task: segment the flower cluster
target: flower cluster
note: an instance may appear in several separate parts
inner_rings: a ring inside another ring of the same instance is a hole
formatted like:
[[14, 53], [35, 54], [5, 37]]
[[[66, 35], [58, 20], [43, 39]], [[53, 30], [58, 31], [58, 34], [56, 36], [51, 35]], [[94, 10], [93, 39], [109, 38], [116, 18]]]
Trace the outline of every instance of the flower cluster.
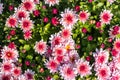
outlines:
[[[33, 78], [34, 74], [35, 73], [31, 70], [27, 69], [23, 75], [22, 72], [21, 68], [19, 64], [17, 64], [19, 55], [18, 56], [18, 52], [16, 48], [16, 47], [12, 47], [11, 49], [11, 46], [7, 45], [9, 46], [5, 46], [1, 51], [2, 54], [1, 55], [2, 62], [0, 64], [1, 64], [0, 67], [0, 79], [3, 80], [33, 80], [34, 76]], [[15, 44], [13, 45], [15, 46]]]

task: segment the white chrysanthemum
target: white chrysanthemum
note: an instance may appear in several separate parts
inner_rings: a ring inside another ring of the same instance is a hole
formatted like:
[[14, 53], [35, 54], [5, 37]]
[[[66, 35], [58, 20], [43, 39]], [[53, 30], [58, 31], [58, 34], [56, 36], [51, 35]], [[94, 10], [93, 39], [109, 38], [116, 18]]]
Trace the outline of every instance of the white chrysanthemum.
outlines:
[[65, 11], [61, 13], [61, 17], [62, 17], [60, 20], [60, 25], [61, 23], [64, 27], [68, 28], [72, 28], [74, 24], [78, 21], [78, 15], [75, 13], [76, 12], [71, 9], [65, 9]]
[[49, 6], [54, 6], [56, 3], [58, 5], [59, 4], [59, 0], [44, 0], [45, 2], [45, 4], [49, 4]]
[[103, 10], [105, 11], [101, 12], [100, 17], [100, 21], [104, 24], [105, 23], [106, 24], [110, 24], [110, 22], [112, 18], [113, 15], [110, 10]]

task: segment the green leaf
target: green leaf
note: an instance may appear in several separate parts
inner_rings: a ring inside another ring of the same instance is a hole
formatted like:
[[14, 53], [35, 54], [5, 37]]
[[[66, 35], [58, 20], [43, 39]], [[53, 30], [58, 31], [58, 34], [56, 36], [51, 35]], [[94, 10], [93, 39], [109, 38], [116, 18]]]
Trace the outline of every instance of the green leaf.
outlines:
[[21, 39], [19, 39], [19, 41], [21, 44], [25, 44], [27, 42], [25, 40]]
[[26, 44], [25, 46], [24, 44], [24, 49], [27, 51], [31, 50], [30, 49], [30, 45]]

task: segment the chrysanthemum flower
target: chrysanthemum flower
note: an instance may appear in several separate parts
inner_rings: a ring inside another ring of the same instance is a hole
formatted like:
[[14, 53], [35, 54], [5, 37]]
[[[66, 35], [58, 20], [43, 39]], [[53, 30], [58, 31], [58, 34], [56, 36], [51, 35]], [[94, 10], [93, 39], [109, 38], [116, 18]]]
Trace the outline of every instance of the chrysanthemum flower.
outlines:
[[63, 80], [75, 80], [76, 73], [75, 72], [74, 68], [67, 64], [63, 65], [60, 69], [60, 72], [61, 76], [65, 79]]
[[25, 75], [20, 75], [18, 78], [18, 80], [26, 80], [27, 76], [26, 78]]
[[29, 17], [29, 13], [21, 8], [17, 8], [19, 9], [16, 9], [15, 13], [16, 17], [20, 20], [23, 18], [28, 18]]
[[115, 46], [113, 46], [115, 50], [116, 49], [118, 51], [120, 51], [120, 39], [116, 39], [116, 40], [113, 45]]
[[25, 32], [24, 33], [24, 39], [27, 40], [31, 39], [32, 37], [32, 31], [27, 31]]
[[77, 66], [77, 73], [82, 77], [86, 76], [91, 74], [91, 68], [89, 64], [89, 62], [85, 61], [82, 59], [80, 60], [78, 60], [76, 64]]
[[47, 64], [45, 64], [48, 69], [49, 69], [51, 73], [53, 73], [57, 72], [58, 65], [56, 61], [54, 59], [50, 59], [50, 60], [45, 63]]
[[3, 5], [4, 4], [0, 3], [0, 14], [2, 14], [3, 10]]
[[31, 70], [27, 69], [24, 74], [26, 79], [27, 80], [34, 80], [34, 72]]
[[109, 66], [105, 65], [101, 65], [103, 66], [101, 67], [97, 70], [95, 71], [97, 72], [96, 75], [98, 76], [98, 80], [108, 80], [110, 77], [111, 72]]
[[5, 60], [9, 60], [14, 62], [14, 61], [18, 60], [18, 51], [5, 46], [2, 51], [2, 59]]
[[46, 42], [40, 41], [38, 43], [37, 41], [34, 47], [35, 51], [36, 52], [40, 54], [44, 54], [46, 50], [47, 47]]
[[67, 28], [63, 29], [62, 28], [61, 35], [62, 37], [66, 39], [70, 38], [72, 33], [71, 34], [71, 30]]
[[12, 68], [13, 70], [14, 64], [12, 62], [8, 61], [3, 61], [1, 65], [1, 69], [0, 67], [2, 73], [3, 72], [6, 74], [11, 74]]
[[56, 3], [58, 5], [59, 4], [59, 0], [44, 0], [45, 2], [45, 4], [49, 4], [49, 6], [54, 6]]
[[65, 48], [67, 51], [75, 49], [75, 44], [73, 40], [72, 39], [68, 39], [70, 40], [67, 40], [67, 42], [63, 43], [65, 47]]
[[21, 72], [21, 68], [17, 67], [16, 67], [12, 69], [12, 74], [15, 78], [16, 77], [20, 76], [22, 71]]
[[34, 10], [35, 10], [35, 4], [33, 0], [22, 0], [22, 2], [23, 2], [21, 6], [23, 8], [21, 9], [27, 10], [31, 12]]
[[65, 9], [65, 11], [61, 13], [61, 17], [62, 17], [60, 20], [60, 22], [64, 27], [69, 28], [71, 29], [76, 22], [77, 22], [78, 18], [78, 16], [75, 12], [75, 10], [74, 12], [71, 8], [71, 10], [69, 9]]
[[6, 22], [6, 26], [14, 28], [17, 26], [17, 20], [14, 16], [10, 16], [7, 20]]
[[64, 56], [62, 55], [57, 55], [59, 56], [55, 56], [55, 61], [59, 64], [63, 62], [64, 58]]
[[85, 23], [89, 17], [91, 15], [86, 11], [80, 11], [79, 16], [79, 20], [83, 23]]
[[59, 45], [63, 42], [63, 38], [58, 34], [54, 34], [56, 35], [51, 35], [50, 39], [51, 41], [50, 42], [52, 47], [58, 45]]
[[113, 72], [110, 80], [120, 80], [120, 72], [117, 70]]
[[66, 50], [61, 47], [57, 46], [53, 49], [54, 54], [53, 52], [54, 57], [55, 56], [62, 55], [64, 55], [65, 51]]
[[113, 15], [110, 10], [103, 10], [105, 11], [101, 12], [100, 16], [100, 20], [101, 22], [106, 24], [110, 24], [110, 20], [111, 21]]
[[20, 23], [20, 28], [24, 31], [28, 31], [32, 29], [33, 28], [33, 24], [32, 20], [26, 18], [22, 19], [22, 21]]
[[12, 80], [12, 79], [11, 75], [6, 74], [2, 73], [0, 75], [0, 80]]
[[102, 48], [99, 50], [96, 49], [96, 53], [93, 54], [95, 55], [93, 55], [95, 59], [95, 66], [101, 65], [107, 63], [109, 58], [109, 52], [107, 50], [103, 50]]

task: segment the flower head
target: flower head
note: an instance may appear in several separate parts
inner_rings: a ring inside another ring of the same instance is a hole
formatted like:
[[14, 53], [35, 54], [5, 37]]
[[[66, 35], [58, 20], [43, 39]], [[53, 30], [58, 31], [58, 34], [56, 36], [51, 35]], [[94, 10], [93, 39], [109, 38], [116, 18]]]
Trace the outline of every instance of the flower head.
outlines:
[[101, 22], [106, 24], [110, 24], [110, 20], [111, 21], [113, 15], [110, 10], [103, 10], [105, 11], [101, 12], [100, 16], [100, 20]]
[[17, 20], [14, 16], [10, 16], [7, 20], [6, 22], [6, 26], [14, 28], [17, 26]]
[[65, 11], [61, 13], [61, 17], [62, 17], [60, 20], [60, 22], [64, 27], [69, 28], [71, 29], [76, 22], [77, 22], [78, 18], [78, 15], [75, 13], [76, 12], [71, 9], [65, 9]]
[[49, 6], [54, 6], [55, 4], [59, 4], [59, 0], [44, 0], [45, 2], [45, 4], [49, 4]]

